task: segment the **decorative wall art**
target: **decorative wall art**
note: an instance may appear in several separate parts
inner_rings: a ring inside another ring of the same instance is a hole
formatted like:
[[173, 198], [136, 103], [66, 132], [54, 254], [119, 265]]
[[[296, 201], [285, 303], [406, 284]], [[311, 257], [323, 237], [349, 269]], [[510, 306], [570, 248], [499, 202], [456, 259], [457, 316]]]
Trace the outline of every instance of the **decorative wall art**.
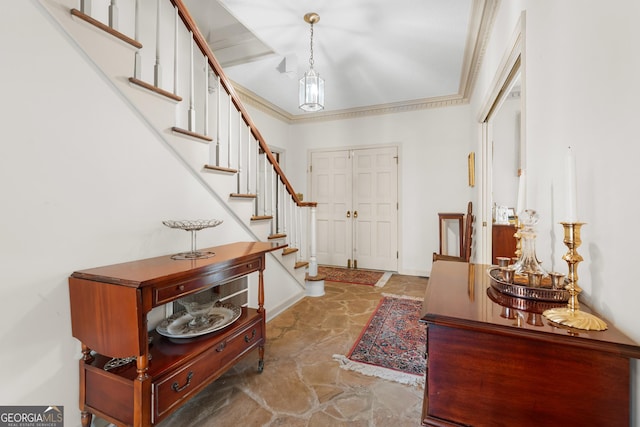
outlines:
[[470, 187], [474, 187], [475, 185], [475, 152], [470, 152], [468, 156], [468, 182]]

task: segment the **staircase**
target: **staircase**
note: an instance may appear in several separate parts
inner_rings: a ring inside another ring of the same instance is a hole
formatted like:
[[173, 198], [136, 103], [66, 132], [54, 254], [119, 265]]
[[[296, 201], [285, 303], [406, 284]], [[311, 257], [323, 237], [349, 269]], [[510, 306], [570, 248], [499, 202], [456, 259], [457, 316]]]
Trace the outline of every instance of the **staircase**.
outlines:
[[302, 202], [287, 179], [273, 154], [245, 109], [182, 0], [39, 0], [112, 85], [128, 102], [134, 111], [154, 132], [160, 142], [165, 144], [176, 156], [229, 212], [256, 241], [275, 241], [288, 244], [286, 248], [274, 256], [295, 279], [303, 292], [311, 296], [322, 296], [324, 283], [318, 276], [315, 254], [315, 202]]

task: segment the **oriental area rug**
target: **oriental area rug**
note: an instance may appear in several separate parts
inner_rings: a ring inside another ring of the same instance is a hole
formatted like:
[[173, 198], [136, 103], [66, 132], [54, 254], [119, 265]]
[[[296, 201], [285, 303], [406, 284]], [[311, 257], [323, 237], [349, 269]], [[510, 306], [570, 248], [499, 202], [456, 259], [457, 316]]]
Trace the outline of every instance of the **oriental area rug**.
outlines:
[[424, 385], [426, 366], [426, 325], [419, 322], [422, 306], [422, 300], [418, 298], [384, 294], [382, 299], [348, 355], [334, 355], [333, 358], [339, 362], [341, 368], [358, 372], [364, 374], [411, 385]]
[[392, 274], [388, 272], [346, 268], [327, 266], [318, 266], [318, 275], [324, 275], [327, 281], [375, 286], [379, 287], [384, 286]]

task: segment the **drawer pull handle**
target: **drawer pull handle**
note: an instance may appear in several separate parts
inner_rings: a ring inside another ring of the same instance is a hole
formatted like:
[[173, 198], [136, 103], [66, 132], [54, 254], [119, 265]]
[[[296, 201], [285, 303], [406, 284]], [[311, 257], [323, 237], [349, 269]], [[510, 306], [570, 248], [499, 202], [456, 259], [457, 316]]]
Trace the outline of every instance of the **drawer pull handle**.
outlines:
[[244, 339], [246, 343], [248, 343], [252, 341], [255, 338], [256, 334], [256, 329], [254, 329], [253, 328], [252, 333], [250, 337], [247, 333], [247, 335], [245, 335]]
[[226, 347], [226, 342], [224, 342], [220, 344], [216, 349], [217, 352], [222, 352]]
[[187, 381], [183, 386], [179, 386], [178, 382], [174, 382], [171, 387], [175, 392], [180, 392], [182, 391], [190, 385], [191, 380], [193, 376], [193, 372], [191, 370], [187, 376]]
[[184, 285], [179, 285], [178, 289], [181, 291], [184, 291], [185, 287]]

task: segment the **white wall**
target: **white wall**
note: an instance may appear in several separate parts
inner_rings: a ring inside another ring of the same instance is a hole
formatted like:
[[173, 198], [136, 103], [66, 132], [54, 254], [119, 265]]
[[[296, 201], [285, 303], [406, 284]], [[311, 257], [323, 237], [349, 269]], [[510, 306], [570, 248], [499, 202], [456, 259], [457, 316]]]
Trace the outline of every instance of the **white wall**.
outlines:
[[[525, 64], [527, 171], [527, 204], [541, 214], [537, 243], [538, 255], [546, 268], [567, 271], [561, 256], [568, 250], [562, 243], [562, 227], [558, 223], [566, 217], [564, 168], [567, 146], [573, 146], [577, 159], [578, 197], [578, 217], [587, 223], [583, 228], [581, 247], [577, 250], [585, 258], [578, 268], [583, 295], [597, 311], [636, 342], [640, 342], [640, 331], [637, 315], [640, 287], [635, 282], [635, 248], [639, 235], [635, 220], [640, 204], [637, 198], [639, 173], [637, 163], [640, 153], [637, 128], [638, 104], [640, 97], [640, 52], [636, 46], [640, 36], [640, 3], [634, 0], [618, 0], [610, 2], [568, 0], [561, 2], [547, 0], [502, 2], [474, 99], [475, 111], [483, 100], [521, 11], [526, 8], [526, 53]], [[640, 374], [637, 361], [632, 362], [632, 425], [640, 427]]]

